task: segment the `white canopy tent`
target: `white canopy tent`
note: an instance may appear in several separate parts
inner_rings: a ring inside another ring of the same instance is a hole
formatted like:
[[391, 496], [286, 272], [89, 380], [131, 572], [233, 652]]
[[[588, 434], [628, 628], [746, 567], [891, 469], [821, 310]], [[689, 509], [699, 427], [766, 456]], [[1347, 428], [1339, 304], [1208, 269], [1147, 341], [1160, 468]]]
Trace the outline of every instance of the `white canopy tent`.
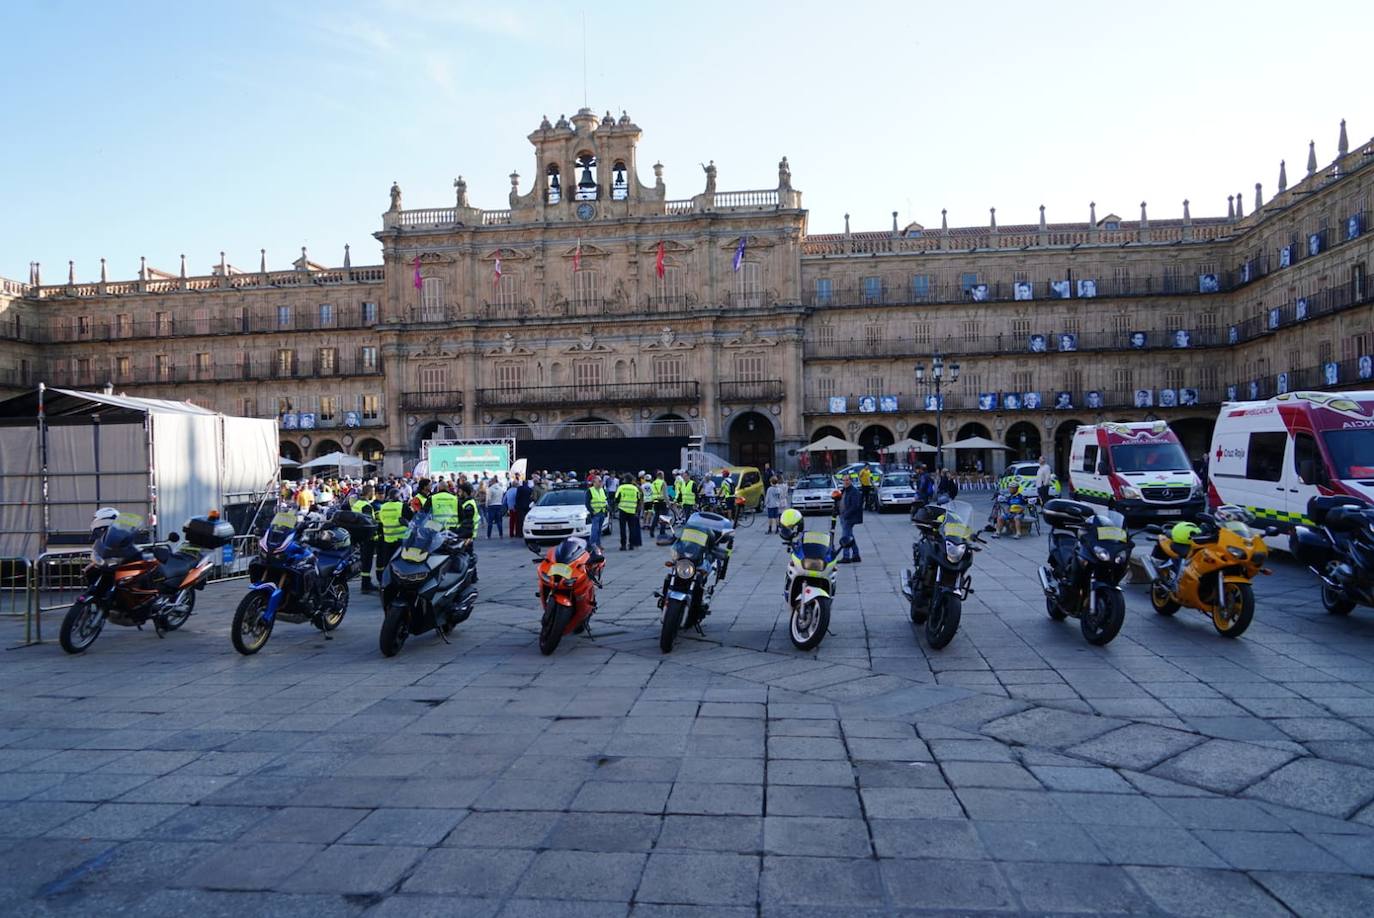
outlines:
[[333, 452], [300, 464], [300, 468], [306, 469], [317, 468], [337, 468], [341, 470], [362, 471], [367, 464], [365, 460], [360, 457], [340, 452]]
[[943, 449], [948, 450], [971, 449], [980, 450], [984, 449], [1010, 451], [1011, 447], [984, 437], [974, 436], [944, 444]]
[[227, 513], [231, 504], [252, 502], [277, 482], [280, 462], [276, 420], [224, 416], [190, 403], [42, 387], [0, 402], [0, 556], [33, 557], [52, 546], [89, 544], [89, 523], [96, 508], [108, 506], [146, 516], [156, 540], [180, 529], [187, 519], [216, 508]]
[[879, 454], [901, 454], [911, 451], [918, 453], [934, 453], [938, 451], [936, 447], [910, 438], [906, 438], [890, 445], [879, 449]]
[[860, 451], [864, 448], [859, 444], [848, 441], [832, 435], [829, 435], [798, 449], [799, 452], [841, 452]]

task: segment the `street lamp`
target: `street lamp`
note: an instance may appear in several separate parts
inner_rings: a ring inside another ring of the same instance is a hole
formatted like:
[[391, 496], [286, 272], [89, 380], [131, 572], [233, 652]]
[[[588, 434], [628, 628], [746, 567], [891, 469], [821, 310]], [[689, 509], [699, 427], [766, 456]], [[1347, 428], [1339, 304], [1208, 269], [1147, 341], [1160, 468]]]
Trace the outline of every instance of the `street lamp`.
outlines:
[[[937, 469], [944, 469], [942, 422], [943, 401], [942, 389], [946, 376], [946, 367], [943, 356], [938, 351], [933, 354], [931, 362], [931, 371], [928, 378], [924, 364], [918, 364], [914, 367], [916, 390], [929, 392], [935, 396]], [[950, 383], [958, 382], [960, 366], [957, 362], [948, 364], [948, 379]]]

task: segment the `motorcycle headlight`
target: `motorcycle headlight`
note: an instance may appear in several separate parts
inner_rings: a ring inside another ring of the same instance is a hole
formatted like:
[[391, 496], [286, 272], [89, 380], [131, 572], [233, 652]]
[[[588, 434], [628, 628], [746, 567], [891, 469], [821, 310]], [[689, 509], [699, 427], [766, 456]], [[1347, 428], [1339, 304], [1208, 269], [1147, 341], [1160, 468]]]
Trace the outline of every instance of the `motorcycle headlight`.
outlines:
[[421, 570], [414, 572], [395, 572], [394, 575], [396, 580], [403, 583], [416, 583], [423, 582], [428, 576], [428, 570]]
[[1120, 489], [1122, 499], [1141, 499], [1141, 491], [1137, 487], [1127, 484], [1123, 484]]
[[966, 544], [949, 540], [945, 541], [945, 551], [947, 559], [951, 563], [957, 563], [962, 559], [967, 550]]
[[1111, 560], [1111, 554], [1103, 545], [1096, 545], [1093, 550], [1095, 557], [1099, 560], [1105, 562]]
[[675, 562], [674, 567], [675, 576], [681, 579], [691, 579], [695, 576], [697, 569], [695, 564], [690, 559], [682, 558]]
[[802, 570], [819, 572], [824, 571], [826, 567], [826, 563], [823, 559], [817, 558], [804, 558], [801, 562]]
[[1257, 551], [1253, 553], [1251, 560], [1257, 566], [1262, 566], [1267, 560], [1267, 553], [1262, 551]]
[[1244, 560], [1247, 556], [1247, 552], [1243, 549], [1233, 546], [1227, 546], [1227, 553], [1233, 558], [1239, 560]]

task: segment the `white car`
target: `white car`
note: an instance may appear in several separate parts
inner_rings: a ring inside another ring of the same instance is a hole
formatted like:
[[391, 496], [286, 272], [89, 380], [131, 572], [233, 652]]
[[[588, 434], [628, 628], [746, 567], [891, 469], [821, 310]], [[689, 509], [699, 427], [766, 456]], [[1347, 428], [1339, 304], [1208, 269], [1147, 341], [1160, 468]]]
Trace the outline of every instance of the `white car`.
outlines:
[[802, 476], [791, 491], [790, 506], [803, 513], [819, 511], [830, 512], [834, 506], [833, 493], [838, 487], [833, 476], [820, 474]]
[[[527, 512], [523, 526], [523, 537], [527, 546], [534, 549], [557, 544], [572, 535], [586, 539], [591, 535], [590, 515], [586, 509], [586, 488], [564, 488], [548, 492]], [[602, 522], [602, 533], [603, 537], [612, 531], [608, 512]]]
[[877, 493], [879, 513], [894, 508], [910, 508], [916, 501], [916, 483], [911, 472], [901, 471], [889, 472], [883, 479]]

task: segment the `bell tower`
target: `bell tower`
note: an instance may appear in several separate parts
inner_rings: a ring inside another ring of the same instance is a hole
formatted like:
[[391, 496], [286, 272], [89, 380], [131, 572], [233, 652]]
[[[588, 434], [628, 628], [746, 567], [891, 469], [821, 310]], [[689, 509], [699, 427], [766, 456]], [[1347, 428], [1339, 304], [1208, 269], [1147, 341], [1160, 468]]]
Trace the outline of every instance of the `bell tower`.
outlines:
[[616, 119], [609, 111], [600, 120], [589, 108], [582, 108], [570, 119], [562, 115], [554, 124], [546, 117], [528, 138], [535, 149], [535, 170], [532, 185], [524, 194], [512, 193], [512, 219], [516, 222], [587, 222], [643, 214], [661, 214], [666, 192], [660, 177], [651, 186], [639, 182], [635, 150], [642, 131], [624, 112]]

